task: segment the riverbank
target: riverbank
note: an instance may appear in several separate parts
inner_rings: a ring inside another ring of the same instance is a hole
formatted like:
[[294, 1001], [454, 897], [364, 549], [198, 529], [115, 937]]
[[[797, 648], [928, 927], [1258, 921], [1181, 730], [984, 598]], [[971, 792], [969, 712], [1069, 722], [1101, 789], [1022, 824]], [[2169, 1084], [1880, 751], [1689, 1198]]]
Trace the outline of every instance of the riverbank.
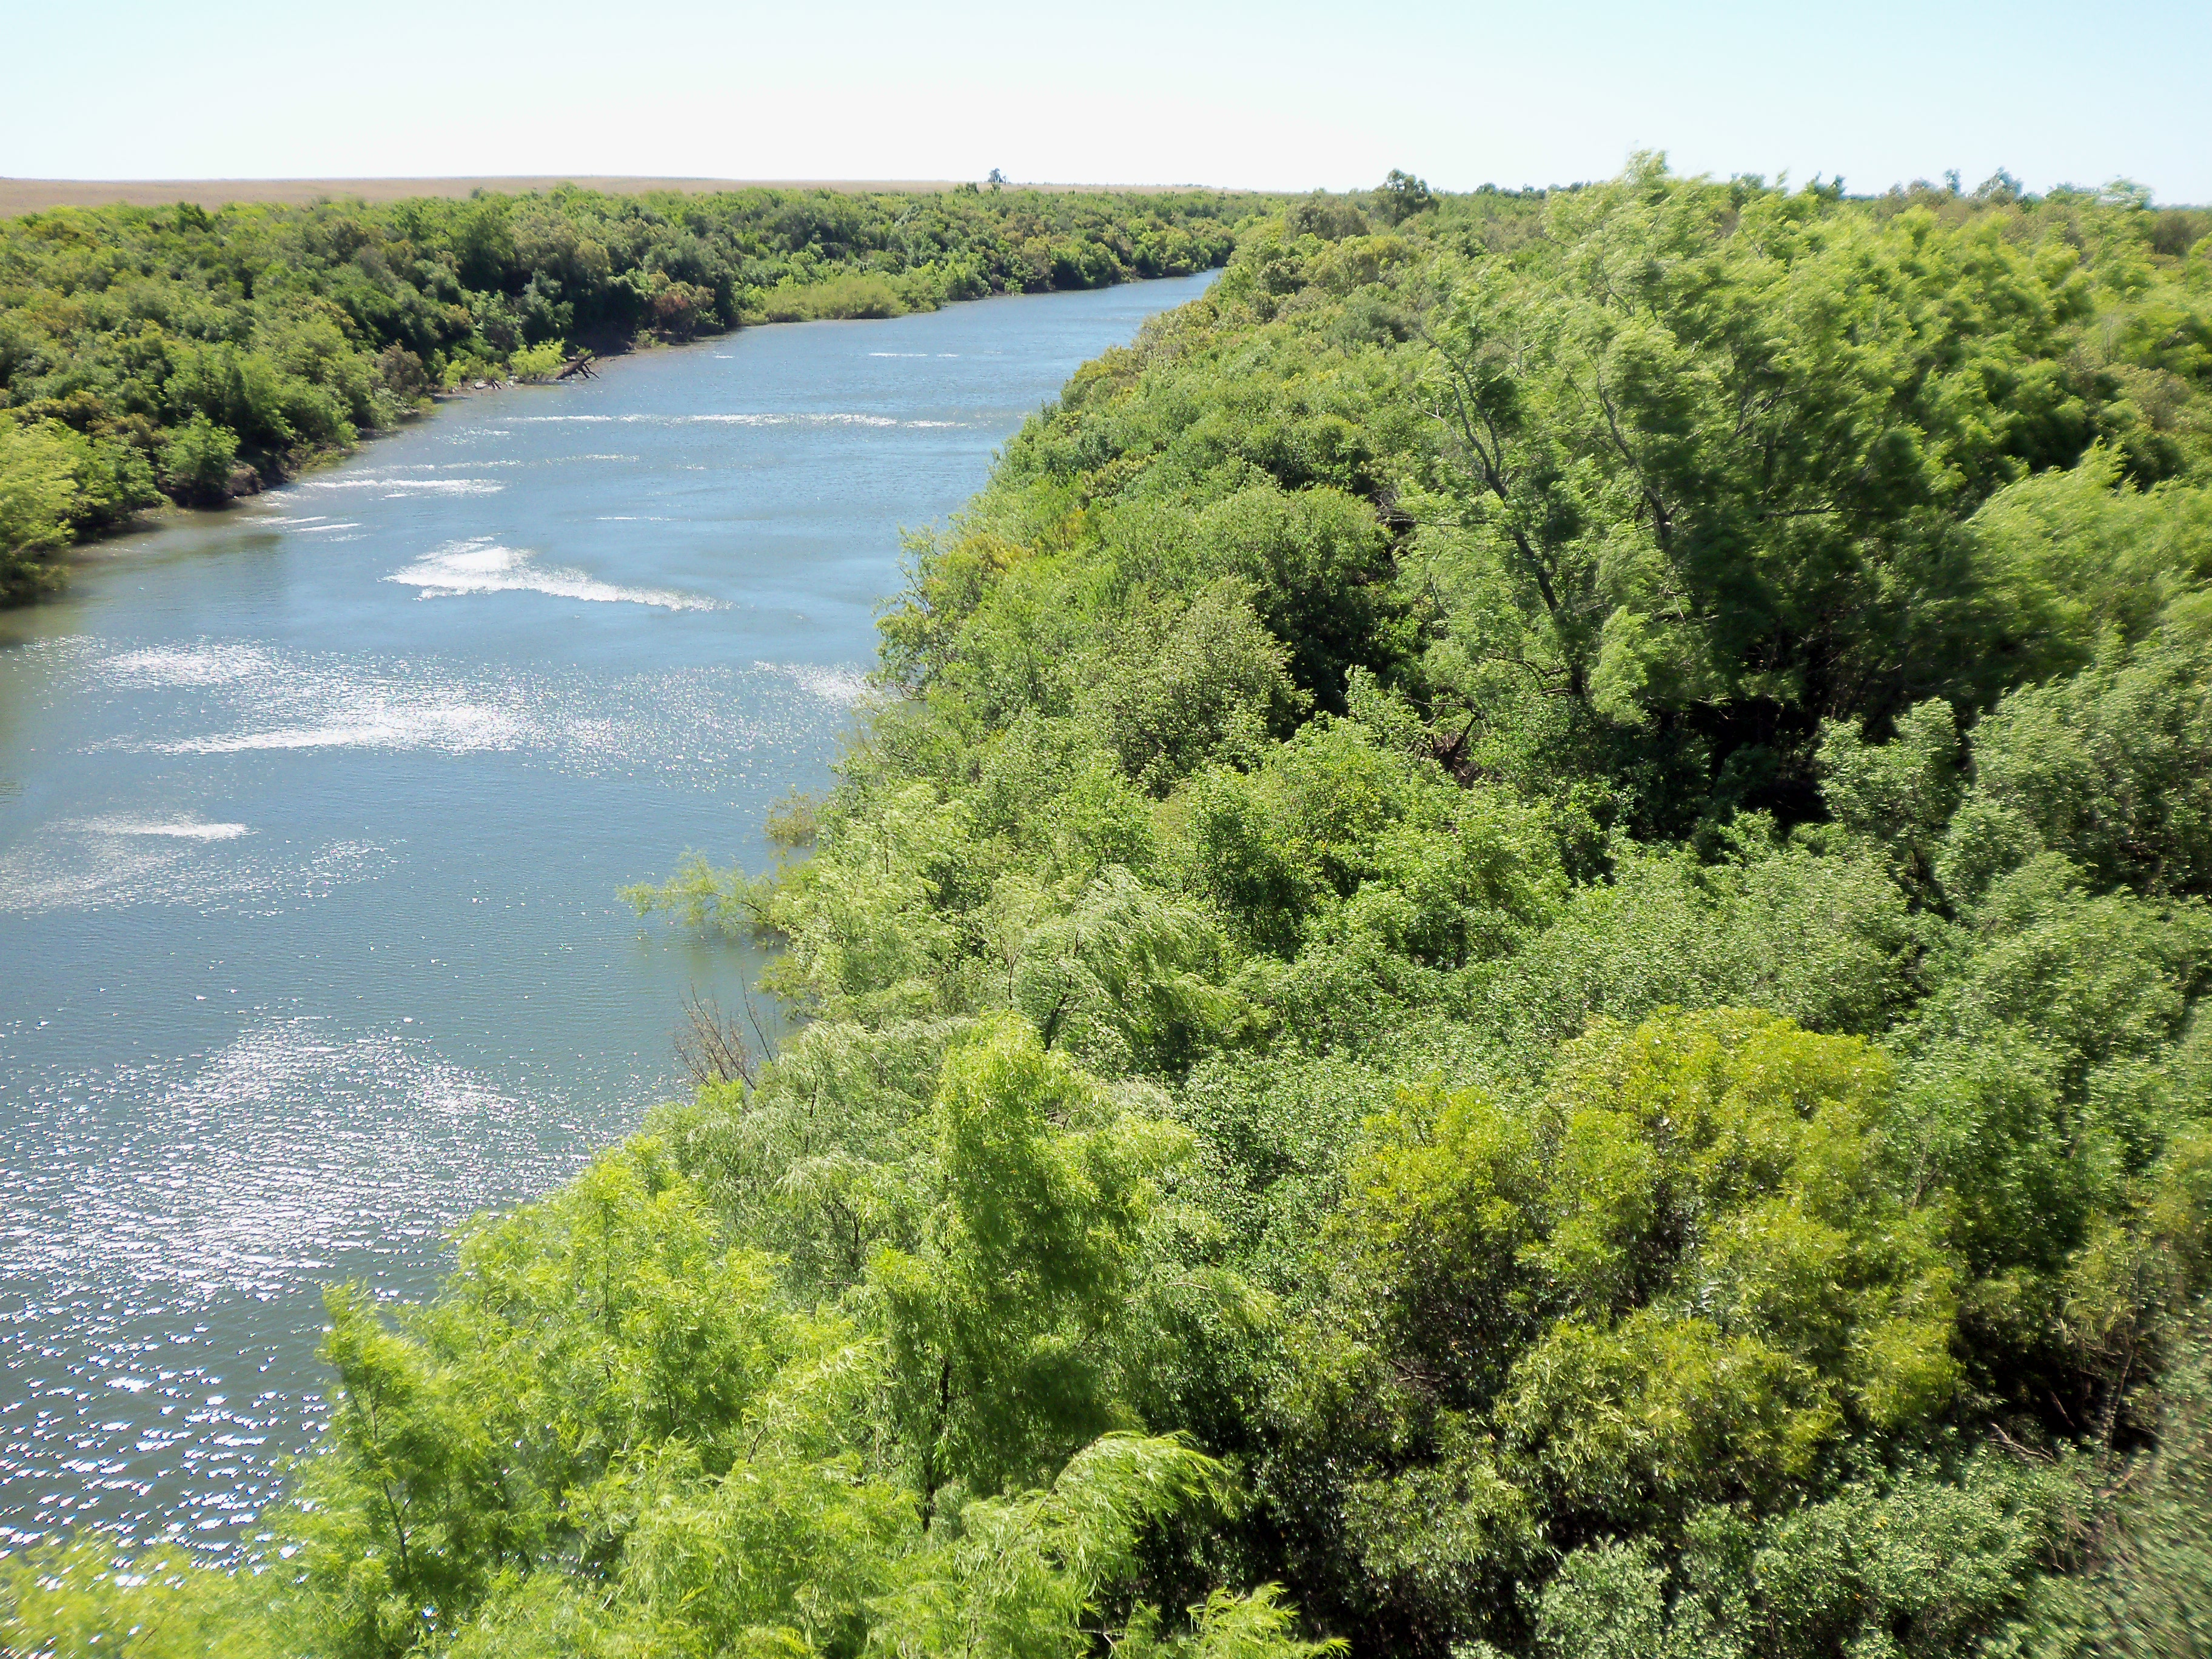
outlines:
[[[148, 504], [76, 538], [69, 544], [71, 553], [80, 553], [115, 538], [143, 531], [172, 516], [201, 513], [222, 513], [268, 490], [295, 483], [360, 454], [362, 445], [392, 438], [414, 423], [434, 416], [441, 405], [465, 404], [503, 392], [556, 391], [556, 377], [549, 374], [522, 380], [482, 380], [454, 386], [428, 395], [422, 404], [404, 413], [399, 424], [359, 433], [352, 442], [285, 459], [282, 469], [264, 477], [258, 465], [235, 469], [220, 499], [186, 503], [165, 500]], [[816, 315], [799, 309], [780, 309], [744, 319], [730, 330], [677, 340], [644, 337], [624, 342], [606, 336], [589, 345], [587, 353], [594, 373], [640, 353], [708, 345], [748, 329], [811, 321], [873, 321], [941, 308], [938, 303], [887, 309], [837, 306], [833, 283], [818, 286], [834, 291]], [[12, 601], [25, 604], [58, 590], [58, 586]], [[1130, 282], [1170, 281], [1173, 278], [1137, 278]]]
[[1220, 267], [1244, 224], [1273, 198], [1218, 192], [1091, 193], [957, 188], [935, 193], [761, 189], [615, 196], [562, 185], [540, 193], [285, 204], [62, 207], [0, 222], [0, 306], [11, 330], [0, 382], [0, 600], [26, 601], [59, 585], [61, 549], [115, 527], [159, 500], [210, 506], [299, 475], [319, 457], [349, 453], [365, 433], [399, 426], [441, 389], [551, 373], [574, 344], [678, 343], [775, 321], [889, 317], [990, 295], [1085, 289]]
[[617, 890], [698, 849], [718, 860], [766, 858], [757, 826], [788, 790], [823, 788], [873, 647], [876, 601], [898, 586], [899, 527], [940, 520], [981, 485], [994, 453], [1085, 362], [1202, 289], [1203, 276], [822, 328], [767, 328], [647, 353], [573, 391], [478, 395], [231, 512], [168, 516], [91, 559], [58, 600], [0, 617], [0, 1195], [16, 1223], [0, 1246], [0, 1548], [96, 1526], [225, 1560], [250, 1547], [283, 1457], [311, 1446], [324, 1412], [319, 1285], [358, 1277], [391, 1295], [427, 1294], [450, 1259], [446, 1231], [477, 1209], [541, 1196], [682, 1085], [671, 1038], [693, 989], [736, 1011], [763, 964], [745, 951], [641, 927]]

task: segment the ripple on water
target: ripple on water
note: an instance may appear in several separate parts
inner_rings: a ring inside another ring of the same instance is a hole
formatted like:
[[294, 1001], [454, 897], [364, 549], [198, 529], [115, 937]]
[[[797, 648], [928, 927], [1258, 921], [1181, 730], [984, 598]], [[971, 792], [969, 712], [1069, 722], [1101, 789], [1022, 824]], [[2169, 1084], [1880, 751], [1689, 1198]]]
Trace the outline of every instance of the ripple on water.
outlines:
[[124, 730], [104, 746], [179, 756], [341, 748], [517, 754], [590, 776], [613, 771], [654, 775], [680, 786], [712, 787], [751, 775], [763, 758], [818, 750], [826, 725], [841, 721], [866, 684], [858, 665], [758, 663], [747, 666], [702, 666], [639, 674], [541, 673], [489, 664], [289, 650], [245, 641], [210, 641], [115, 651], [94, 665], [94, 673], [121, 690], [192, 690], [210, 693], [191, 711], [213, 728], [173, 736], [179, 712], [173, 704], [150, 699], [138, 731]]
[[379, 478], [307, 479], [297, 486], [304, 489], [339, 490], [374, 490], [392, 497], [415, 494], [465, 495], [497, 494], [507, 487], [498, 480], [481, 478], [382, 477]]
[[630, 413], [617, 416], [586, 414], [516, 416], [518, 423], [539, 424], [573, 423], [593, 424], [617, 423], [665, 426], [696, 425], [824, 429], [848, 428], [923, 429], [963, 426], [972, 423], [938, 419], [904, 418], [854, 411], [793, 412]]
[[417, 588], [422, 598], [506, 592], [536, 592], [553, 597], [594, 602], [631, 603], [674, 611], [726, 609], [725, 601], [680, 591], [622, 586], [596, 579], [579, 570], [538, 565], [534, 553], [503, 546], [489, 538], [448, 544], [383, 580]]
[[27, 915], [146, 904], [191, 906], [210, 915], [228, 912], [269, 914], [276, 908], [325, 894], [340, 884], [374, 877], [391, 864], [386, 850], [371, 842], [337, 840], [302, 848], [289, 844], [231, 846], [252, 834], [247, 824], [184, 818], [157, 822], [118, 817], [54, 822], [0, 855], [0, 914]]

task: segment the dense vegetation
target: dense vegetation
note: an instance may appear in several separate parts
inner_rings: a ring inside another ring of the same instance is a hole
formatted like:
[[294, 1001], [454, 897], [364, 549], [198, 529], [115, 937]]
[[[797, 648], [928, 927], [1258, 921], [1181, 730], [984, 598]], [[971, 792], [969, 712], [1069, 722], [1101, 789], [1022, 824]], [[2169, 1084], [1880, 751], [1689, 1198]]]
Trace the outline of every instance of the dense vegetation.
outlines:
[[678, 339], [757, 322], [888, 315], [994, 293], [1090, 287], [1218, 267], [1261, 198], [1200, 192], [1124, 195], [984, 191], [970, 187], [939, 195], [755, 190], [718, 195], [616, 198], [567, 187], [544, 195], [284, 207], [59, 210], [0, 222], [0, 602], [27, 598], [57, 580], [56, 550], [164, 498], [202, 505], [252, 489], [416, 410], [436, 390], [484, 377], [539, 377], [561, 368], [571, 343], [617, 349], [642, 337]]
[[773, 821], [792, 856], [761, 876], [694, 866], [643, 903], [779, 942], [772, 987], [800, 1020], [764, 1065], [706, 1043], [714, 1079], [560, 1194], [471, 1231], [444, 1296], [392, 1325], [353, 1292], [331, 1300], [338, 1413], [258, 1577], [49, 1559], [8, 1581], [15, 1642], [39, 1652], [594, 1655], [1301, 1655], [1709, 1658], [2206, 1652], [2212, 1568], [2204, 1296], [2212, 1267], [2212, 225], [2130, 198], [1915, 190], [1876, 200], [1673, 178], [1654, 162], [1577, 192], [1435, 198], [1406, 179], [1365, 200], [1310, 201], [1249, 235], [1211, 294], [1085, 369], [1014, 443], [969, 512], [914, 546], [912, 586], [884, 620], [881, 685], [831, 795]]

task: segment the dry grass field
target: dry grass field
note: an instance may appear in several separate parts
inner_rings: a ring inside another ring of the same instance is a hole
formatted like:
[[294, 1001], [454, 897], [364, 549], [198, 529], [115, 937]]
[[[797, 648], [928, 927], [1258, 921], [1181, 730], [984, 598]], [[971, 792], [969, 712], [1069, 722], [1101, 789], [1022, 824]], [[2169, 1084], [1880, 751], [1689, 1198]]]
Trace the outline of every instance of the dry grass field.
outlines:
[[[724, 179], [720, 179], [550, 175], [546, 176], [372, 179], [166, 180], [112, 181], [0, 179], [0, 218], [63, 206], [161, 205], [189, 201], [209, 210], [235, 203], [304, 204], [327, 198], [384, 202], [411, 197], [464, 198], [478, 190], [509, 193], [546, 190], [564, 183], [615, 195], [668, 191], [703, 193], [758, 186], [832, 190], [848, 192], [939, 191], [963, 181], [937, 180]], [[1099, 189], [1151, 192], [1183, 187], [1041, 184], [1019, 186], [1054, 191]]]

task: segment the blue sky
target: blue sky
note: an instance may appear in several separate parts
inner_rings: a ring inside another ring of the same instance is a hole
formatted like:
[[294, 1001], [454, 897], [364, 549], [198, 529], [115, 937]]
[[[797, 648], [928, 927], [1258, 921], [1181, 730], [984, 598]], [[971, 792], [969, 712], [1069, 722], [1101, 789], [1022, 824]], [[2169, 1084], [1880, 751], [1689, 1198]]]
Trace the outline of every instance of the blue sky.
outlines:
[[1840, 175], [1853, 191], [1957, 169], [1970, 185], [2002, 166], [2035, 187], [2135, 178], [2166, 202], [2212, 202], [2212, 4], [2203, 0], [2118, 0], [2099, 7], [1884, 1], [1854, 6], [1421, 3], [1310, 3], [918, 4], [483, 3], [396, 0], [338, 7], [118, 0], [0, 0], [0, 34], [12, 62], [0, 112], [0, 174], [39, 177], [343, 177], [574, 173], [776, 178], [978, 178], [995, 165], [1014, 179], [1307, 187], [1366, 185], [1395, 165], [1448, 187], [1559, 182], [1613, 173], [1634, 149], [1663, 148], [1681, 171]]

